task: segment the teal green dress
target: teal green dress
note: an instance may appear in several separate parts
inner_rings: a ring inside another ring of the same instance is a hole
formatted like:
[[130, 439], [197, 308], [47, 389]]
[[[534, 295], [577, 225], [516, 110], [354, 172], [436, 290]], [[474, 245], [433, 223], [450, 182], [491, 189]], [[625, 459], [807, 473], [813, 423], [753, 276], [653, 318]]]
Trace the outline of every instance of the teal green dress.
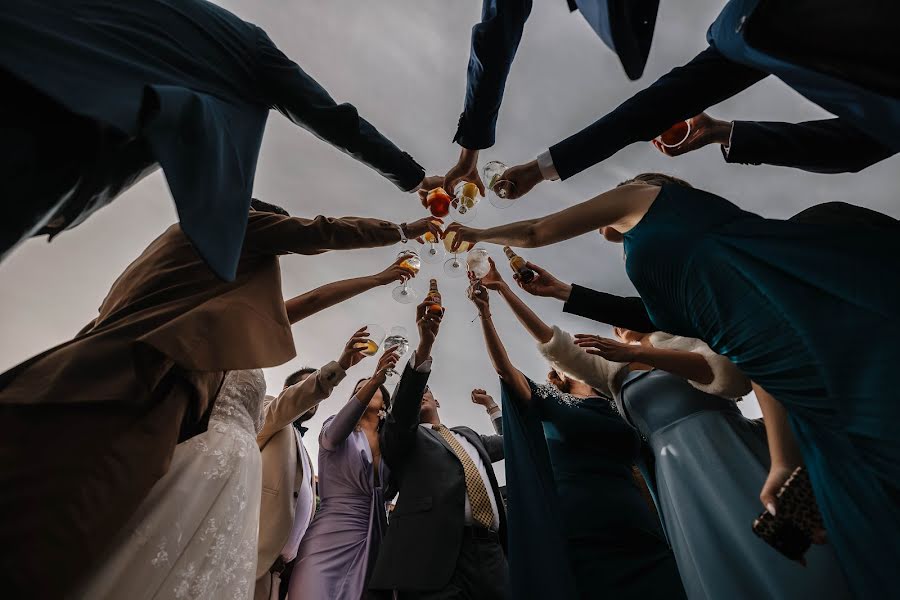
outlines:
[[572, 599], [615, 598], [619, 600], [676, 600], [685, 596], [674, 557], [667, 543], [658, 520], [632, 478], [632, 465], [639, 459], [640, 439], [636, 431], [623, 421], [610, 401], [603, 398], [576, 398], [548, 385], [530, 383], [533, 392], [529, 402], [513, 397], [507, 385], [502, 390], [504, 439], [508, 498], [508, 555], [512, 597], [518, 600], [558, 598]]
[[900, 285], [896, 262], [900, 257], [900, 239], [889, 232], [857, 232], [847, 228], [765, 219], [708, 192], [667, 184], [639, 224], [625, 234], [626, 269], [657, 328], [674, 334], [702, 339], [717, 353], [724, 355], [786, 407], [827, 526], [828, 536], [854, 594], [862, 598], [880, 597], [895, 585], [900, 556], [900, 413], [896, 373], [900, 366]]

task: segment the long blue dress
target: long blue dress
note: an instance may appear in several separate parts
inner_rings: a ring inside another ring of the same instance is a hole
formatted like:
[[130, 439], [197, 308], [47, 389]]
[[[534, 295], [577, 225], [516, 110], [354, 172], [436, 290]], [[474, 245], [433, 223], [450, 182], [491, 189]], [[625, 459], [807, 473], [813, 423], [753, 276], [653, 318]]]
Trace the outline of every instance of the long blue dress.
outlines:
[[805, 567], [783, 556], [751, 532], [751, 522], [761, 511], [758, 494], [766, 479], [770, 463], [765, 433], [762, 425], [743, 416], [734, 401], [706, 393], [694, 387], [685, 379], [661, 370], [631, 371], [625, 377], [619, 397], [624, 417], [645, 437], [653, 455], [655, 493], [688, 597], [692, 600], [756, 600], [760, 598], [847, 598], [848, 591], [831, 547], [816, 546], [809, 551]]
[[644, 600], [674, 600], [685, 597], [673, 554], [667, 544], [658, 521], [633, 480], [631, 466], [638, 460], [640, 437], [622, 419], [606, 398], [577, 398], [529, 381], [533, 392], [527, 404], [512, 395], [507, 385], [502, 387], [504, 447], [506, 460], [508, 504], [508, 553], [512, 599], [605, 598]]
[[900, 366], [900, 286], [895, 263], [900, 254], [900, 238], [889, 233], [765, 219], [712, 194], [684, 187], [665, 185], [641, 222], [625, 234], [626, 269], [659, 330], [704, 340], [714, 351], [727, 357], [787, 408], [830, 538], [854, 594], [862, 598], [881, 597], [896, 585], [895, 569], [900, 562], [900, 405], [896, 388], [896, 371]]

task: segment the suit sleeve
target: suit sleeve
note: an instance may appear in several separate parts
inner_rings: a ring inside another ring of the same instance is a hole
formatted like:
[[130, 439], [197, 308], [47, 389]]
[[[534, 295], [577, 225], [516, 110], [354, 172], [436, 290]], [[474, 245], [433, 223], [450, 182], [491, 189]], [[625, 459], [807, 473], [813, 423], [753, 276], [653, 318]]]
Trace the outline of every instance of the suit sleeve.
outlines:
[[499, 434], [497, 435], [482, 435], [480, 437], [485, 447], [485, 449], [492, 462], [497, 462], [505, 459], [503, 440], [503, 436]]
[[320, 84], [280, 51], [263, 31], [259, 29], [257, 46], [258, 56], [258, 75], [263, 93], [269, 105], [298, 125], [306, 129], [318, 137], [374, 169], [403, 190], [412, 190], [420, 183], [425, 174], [423, 168], [410, 156], [387, 139], [371, 124], [359, 115], [355, 107], [347, 103], [337, 104]]
[[257, 437], [258, 446], [262, 448], [266, 445], [273, 435], [290, 424], [314, 406], [331, 395], [332, 391], [343, 379], [346, 373], [335, 361], [326, 365], [300, 382], [284, 390], [277, 398], [273, 398], [267, 402], [264, 408], [264, 418], [263, 427]]
[[395, 392], [391, 408], [386, 417], [380, 433], [380, 440], [381, 448], [385, 461], [392, 466], [395, 470], [402, 466], [404, 459], [410, 452], [413, 446], [419, 421], [419, 411], [423, 395], [430, 375], [430, 371], [418, 371], [408, 364], [404, 370]]
[[496, 124], [508, 75], [523, 33], [525, 23], [532, 9], [532, 0], [483, 0], [481, 21], [472, 28], [470, 56], [467, 73], [467, 84], [464, 109], [453, 141], [468, 149], [484, 149], [494, 145]]
[[632, 143], [651, 140], [679, 121], [695, 116], [711, 106], [731, 97], [764, 78], [766, 73], [730, 61], [710, 46], [685, 65], [674, 69], [591, 125], [550, 148], [553, 165], [561, 179], [566, 179], [608, 158]]
[[377, 219], [354, 217], [337, 218], [318, 216], [313, 219], [250, 211], [243, 249], [247, 254], [279, 255], [292, 253], [299, 254], [317, 254], [331, 250], [339, 250], [380, 247], [391, 245], [400, 241], [400, 234], [396, 225], [390, 222]]
[[894, 151], [838, 118], [797, 123], [734, 121], [730, 144], [727, 150], [723, 147], [723, 152], [726, 162], [755, 165], [764, 164], [796, 168], [817, 173], [837, 173], [858, 172], [893, 155]]
[[573, 284], [571, 293], [563, 308], [564, 312], [588, 318], [596, 321], [642, 333], [651, 333], [657, 330], [650, 319], [645, 306], [640, 297], [623, 297], [597, 291]]

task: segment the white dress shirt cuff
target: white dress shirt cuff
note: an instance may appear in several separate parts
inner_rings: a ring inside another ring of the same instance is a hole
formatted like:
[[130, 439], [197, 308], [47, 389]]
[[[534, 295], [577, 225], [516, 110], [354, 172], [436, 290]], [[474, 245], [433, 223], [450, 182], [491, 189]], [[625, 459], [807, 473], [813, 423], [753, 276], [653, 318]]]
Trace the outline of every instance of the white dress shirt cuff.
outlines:
[[409, 363], [410, 368], [418, 372], [423, 373], [430, 373], [432, 365], [433, 359], [430, 357], [417, 366], [416, 351], [413, 351], [410, 358]]
[[734, 130], [734, 122], [732, 122], [731, 125], [728, 142], [726, 145], [721, 145], [723, 156], [727, 159], [729, 154], [732, 143], [732, 138]]
[[554, 181], [559, 179], [559, 176], [553, 162], [549, 149], [548, 150], [538, 155], [537, 159], [537, 163], [540, 171], [545, 180], [549, 180]]

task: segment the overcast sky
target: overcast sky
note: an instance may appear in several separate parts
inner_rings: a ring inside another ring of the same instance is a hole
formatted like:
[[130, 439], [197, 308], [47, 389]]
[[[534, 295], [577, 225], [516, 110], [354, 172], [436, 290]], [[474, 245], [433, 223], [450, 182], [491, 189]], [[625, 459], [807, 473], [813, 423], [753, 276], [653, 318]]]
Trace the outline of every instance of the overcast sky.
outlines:
[[[463, 102], [471, 26], [480, 18], [478, 0], [393, 0], [385, 3], [342, 0], [230, 0], [221, 4], [267, 30], [272, 39], [341, 102], [350, 102], [384, 134], [415, 157], [430, 173], [445, 173], [459, 152], [451, 142]], [[598, 118], [675, 66], [685, 63], [705, 46], [705, 31], [724, 3], [720, 0], [665, 0], [661, 5], [655, 38], [645, 76], [636, 83], [627, 80], [617, 59], [594, 34], [580, 15], [568, 13], [565, 0], [536, 0], [507, 87], [494, 148], [482, 152], [481, 164], [496, 158], [510, 165], [524, 162]], [[31, 240], [0, 266], [0, 372], [70, 337], [92, 318], [114, 279], [176, 216], [162, 173], [157, 172], [76, 229], [60, 236], [49, 246], [44, 239]], [[484, 226], [538, 216], [580, 202], [641, 171], [667, 171], [765, 216], [783, 218], [824, 200], [848, 201], [898, 216], [896, 157], [856, 175], [817, 175], [789, 169], [725, 165], [716, 146], [676, 159], [665, 158], [648, 144], [637, 144], [566, 182], [544, 183], [511, 208], [500, 212], [484, 202], [474, 226]], [[376, 174], [272, 112], [269, 120], [256, 178], [255, 196], [287, 207], [294, 215], [368, 216], [408, 222], [426, 214], [413, 196], [405, 195]], [[431, 386], [442, 405], [441, 420], [487, 432], [491, 427], [481, 408], [470, 404], [470, 389], [483, 386], [498, 398], [498, 381], [488, 362], [474, 308], [464, 296], [464, 280], [448, 280], [437, 266], [426, 265], [413, 285], [424, 293], [429, 277], [438, 277], [448, 311], [436, 346]], [[402, 325], [414, 334], [414, 308], [393, 303], [388, 285], [298, 323], [293, 330], [299, 357], [285, 365], [265, 371], [270, 394], [279, 392], [285, 376], [302, 365], [317, 367], [336, 358], [349, 335], [362, 324]], [[621, 248], [591, 234], [562, 244], [522, 253], [564, 279], [622, 295], [634, 292], [624, 273]], [[285, 298], [337, 279], [378, 272], [395, 258], [399, 246], [310, 257], [290, 256], [281, 259]], [[708, 111], [717, 118], [801, 121], [826, 114], [773, 78]], [[540, 382], [548, 370], [533, 343], [497, 298], [493, 314], [515, 365]], [[610, 333], [603, 325], [561, 313], [560, 302], [528, 297], [527, 301], [547, 321], [570, 331]], [[347, 400], [356, 379], [370, 375], [376, 361], [369, 358], [354, 368], [311, 423], [313, 432]], [[759, 415], [753, 400], [743, 402], [745, 413]], [[493, 257], [503, 264], [501, 248], [489, 246]], [[315, 436], [307, 436], [310, 450], [317, 451]]]

